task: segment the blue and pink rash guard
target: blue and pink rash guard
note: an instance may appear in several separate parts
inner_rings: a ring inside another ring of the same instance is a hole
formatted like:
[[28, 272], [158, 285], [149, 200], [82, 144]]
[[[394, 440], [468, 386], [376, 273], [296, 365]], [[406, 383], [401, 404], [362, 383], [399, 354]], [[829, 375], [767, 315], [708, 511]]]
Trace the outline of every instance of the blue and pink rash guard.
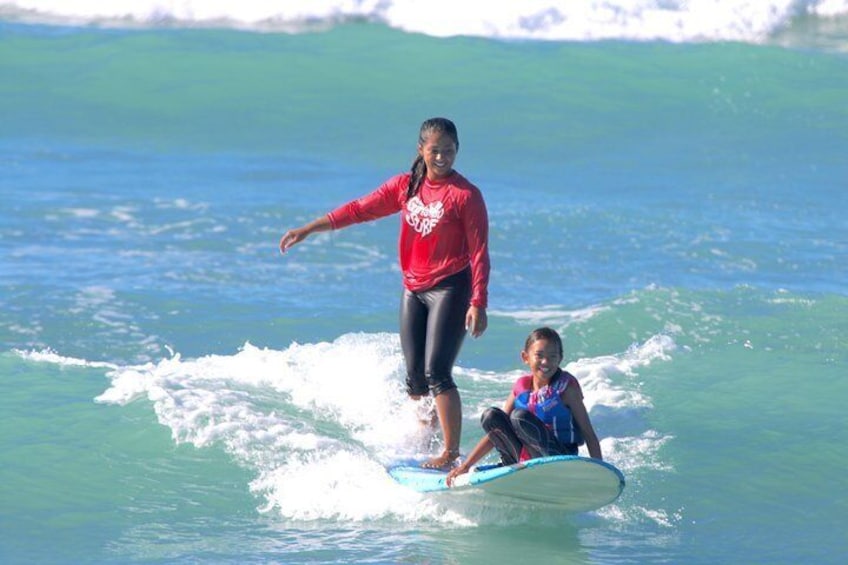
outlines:
[[[579, 428], [573, 418], [571, 411], [562, 401], [562, 394], [569, 387], [575, 387], [582, 398], [582, 390], [579, 383], [575, 377], [569, 373], [560, 369], [551, 380], [550, 384], [533, 392], [533, 375], [525, 375], [519, 378], [515, 383], [512, 390], [514, 397], [514, 409], [525, 409], [536, 415], [549, 429], [553, 431], [559, 442], [564, 445], [582, 445], [584, 441]], [[528, 457], [525, 450], [522, 450], [521, 461]]]
[[371, 193], [341, 206], [327, 215], [334, 230], [354, 224], [374, 220], [401, 211], [401, 225], [399, 237], [399, 256], [404, 286], [413, 292], [429, 289], [446, 277], [461, 271], [470, 265], [472, 286], [471, 305], [483, 308], [487, 307], [490, 264], [488, 249], [488, 220], [486, 207], [480, 190], [456, 171], [448, 177], [435, 182], [425, 178], [421, 184], [417, 195], [407, 201], [406, 196], [410, 173], [399, 174], [391, 178]]

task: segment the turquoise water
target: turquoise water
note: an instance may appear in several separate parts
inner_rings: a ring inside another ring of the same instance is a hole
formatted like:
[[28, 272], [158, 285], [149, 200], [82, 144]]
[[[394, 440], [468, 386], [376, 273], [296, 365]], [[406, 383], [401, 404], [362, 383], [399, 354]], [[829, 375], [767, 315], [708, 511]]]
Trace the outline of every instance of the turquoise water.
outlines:
[[[844, 484], [848, 342], [848, 158], [848, 69], [840, 20], [798, 21], [763, 41], [649, 41], [436, 36], [378, 22], [355, 21], [294, 33], [187, 27], [174, 22], [150, 26], [50, 25], [13, 15], [0, 24], [0, 406], [0, 560], [10, 563], [53, 562], [471, 563], [525, 558], [570, 563], [838, 563], [848, 550]], [[482, 338], [465, 342], [455, 375], [464, 401], [463, 450], [481, 437], [477, 420], [484, 407], [501, 402], [522, 368], [517, 353], [530, 329], [545, 323], [563, 332], [569, 369], [580, 379], [606, 458], [626, 473], [628, 486], [615, 505], [577, 516], [480, 508], [471, 501], [427, 498], [395, 486], [383, 469], [391, 460], [426, 453], [429, 446], [404, 395], [397, 323], [396, 218], [315, 237], [282, 258], [275, 247], [283, 231], [367, 191], [411, 162], [419, 123], [434, 114], [455, 119], [462, 144], [456, 167], [485, 191], [491, 224], [490, 328]]]

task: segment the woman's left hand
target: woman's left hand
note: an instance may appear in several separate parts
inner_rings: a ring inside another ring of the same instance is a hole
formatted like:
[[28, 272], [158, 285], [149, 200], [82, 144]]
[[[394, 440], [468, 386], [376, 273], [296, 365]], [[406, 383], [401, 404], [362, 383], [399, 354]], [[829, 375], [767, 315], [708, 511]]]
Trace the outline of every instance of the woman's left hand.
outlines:
[[479, 337], [484, 333], [488, 326], [486, 309], [482, 307], [472, 306], [471, 305], [468, 309], [466, 316], [466, 330], [470, 332], [473, 338]]

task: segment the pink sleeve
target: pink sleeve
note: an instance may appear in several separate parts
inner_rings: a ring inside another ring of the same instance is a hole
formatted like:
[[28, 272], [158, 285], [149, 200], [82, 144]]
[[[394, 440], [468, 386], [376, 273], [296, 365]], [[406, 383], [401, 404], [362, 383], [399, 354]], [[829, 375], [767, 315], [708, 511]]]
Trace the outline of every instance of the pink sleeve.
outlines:
[[579, 394], [582, 399], [583, 397], [582, 387], [579, 382], [575, 376], [571, 374], [566, 371], [563, 371], [566, 377], [565, 382], [563, 388], [563, 393], [566, 388], [570, 386], [575, 388]]
[[527, 379], [532, 379], [532, 375], [524, 375], [515, 381], [513, 386], [512, 391], [513, 396], [517, 397], [523, 392], [531, 388], [533, 388], [526, 383]]
[[470, 263], [472, 271], [472, 289], [471, 304], [478, 307], [486, 308], [488, 304], [488, 286], [490, 270], [490, 263], [488, 247], [488, 219], [486, 206], [481, 193], [474, 189], [464, 211], [465, 230], [470, 258]]
[[405, 180], [409, 174], [402, 174], [391, 178], [374, 191], [362, 197], [347, 203], [339, 207], [327, 214], [333, 229], [340, 229], [355, 224], [370, 221], [396, 213], [402, 208], [401, 194], [407, 189]]

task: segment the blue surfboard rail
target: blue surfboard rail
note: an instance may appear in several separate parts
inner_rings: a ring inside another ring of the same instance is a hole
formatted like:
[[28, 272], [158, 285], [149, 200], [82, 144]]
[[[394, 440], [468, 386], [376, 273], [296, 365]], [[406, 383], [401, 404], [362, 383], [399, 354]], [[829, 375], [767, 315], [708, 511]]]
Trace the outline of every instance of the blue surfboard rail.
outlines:
[[560, 506], [575, 510], [596, 508], [610, 503], [620, 495], [625, 485], [625, 477], [620, 470], [608, 462], [581, 456], [552, 456], [528, 460], [512, 465], [484, 465], [456, 478], [451, 488], [446, 483], [447, 472], [423, 468], [415, 462], [403, 462], [390, 467], [387, 472], [400, 484], [421, 493], [433, 493], [477, 489], [488, 494], [541, 505]]

